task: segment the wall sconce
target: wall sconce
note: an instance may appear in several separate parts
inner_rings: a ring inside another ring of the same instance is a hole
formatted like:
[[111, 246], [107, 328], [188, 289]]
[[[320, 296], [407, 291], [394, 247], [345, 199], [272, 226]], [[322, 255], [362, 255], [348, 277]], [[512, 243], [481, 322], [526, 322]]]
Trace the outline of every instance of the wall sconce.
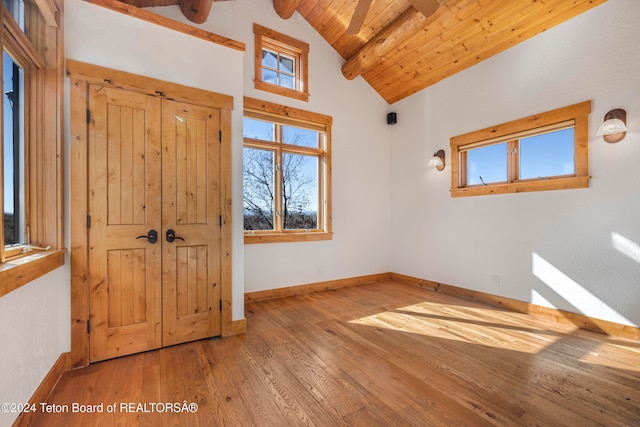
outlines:
[[438, 171], [440, 171], [444, 170], [445, 166], [445, 154], [444, 150], [438, 150], [428, 162], [428, 166], [432, 167], [435, 166]]
[[626, 126], [626, 111], [622, 109], [615, 109], [610, 111], [605, 115], [604, 120], [605, 120], [599, 128], [596, 135], [603, 136], [603, 138], [606, 142], [613, 143], [621, 141], [625, 136], [628, 129]]

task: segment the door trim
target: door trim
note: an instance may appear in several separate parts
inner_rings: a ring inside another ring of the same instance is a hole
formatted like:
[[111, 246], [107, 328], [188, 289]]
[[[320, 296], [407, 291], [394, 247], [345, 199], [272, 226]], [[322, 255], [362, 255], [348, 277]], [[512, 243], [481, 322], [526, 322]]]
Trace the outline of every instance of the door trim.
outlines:
[[88, 332], [89, 310], [89, 277], [88, 216], [88, 155], [87, 151], [88, 131], [88, 83], [94, 83], [109, 87], [128, 90], [196, 105], [220, 109], [221, 142], [220, 163], [221, 247], [221, 336], [228, 336], [246, 332], [246, 319], [232, 321], [232, 293], [231, 160], [231, 112], [233, 108], [233, 97], [216, 93], [71, 60], [66, 60], [67, 75], [70, 79], [70, 141], [71, 254], [71, 366], [75, 368], [89, 365], [89, 336]]

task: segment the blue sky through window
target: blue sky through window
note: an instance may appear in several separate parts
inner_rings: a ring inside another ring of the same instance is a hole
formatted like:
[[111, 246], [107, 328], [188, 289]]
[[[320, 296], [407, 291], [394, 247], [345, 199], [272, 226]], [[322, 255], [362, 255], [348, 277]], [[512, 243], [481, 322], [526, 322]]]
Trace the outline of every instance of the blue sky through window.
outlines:
[[507, 142], [474, 149], [468, 151], [468, 185], [473, 185], [503, 182], [507, 181]]
[[[524, 180], [575, 174], [574, 143], [574, 128], [568, 128], [519, 139], [518, 149], [519, 161], [519, 180]], [[507, 182], [508, 171], [507, 166], [508, 142], [503, 142], [476, 148], [469, 149], [467, 153], [467, 185], [481, 185], [485, 184]]]
[[570, 128], [562, 130], [521, 139], [520, 142], [520, 179], [532, 179], [540, 177], [546, 177], [564, 175], [569, 175], [574, 173], [574, 129]]
[[14, 185], [13, 178], [14, 170], [13, 163], [14, 159], [13, 146], [13, 112], [11, 104], [6, 94], [13, 90], [13, 81], [12, 77], [13, 71], [13, 60], [3, 51], [3, 74], [4, 78], [3, 91], [4, 131], [4, 141], [3, 145], [4, 153], [4, 212], [9, 213], [14, 213]]

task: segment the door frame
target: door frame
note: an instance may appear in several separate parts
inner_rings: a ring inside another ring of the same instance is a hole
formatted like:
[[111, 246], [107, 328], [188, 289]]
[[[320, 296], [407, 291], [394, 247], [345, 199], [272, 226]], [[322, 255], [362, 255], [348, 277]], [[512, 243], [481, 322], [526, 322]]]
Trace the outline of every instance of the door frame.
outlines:
[[220, 150], [220, 186], [221, 226], [221, 333], [223, 337], [246, 332], [246, 319], [232, 320], [232, 278], [231, 175], [231, 113], [233, 109], [233, 97], [164, 81], [67, 59], [66, 64], [67, 75], [70, 79], [70, 192], [71, 209], [70, 216], [71, 240], [71, 350], [72, 368], [89, 365], [89, 300], [90, 294], [89, 281], [88, 206], [88, 155], [87, 150], [89, 113], [88, 108], [88, 84], [93, 83], [113, 88], [140, 92], [145, 94], [220, 110], [221, 145]]

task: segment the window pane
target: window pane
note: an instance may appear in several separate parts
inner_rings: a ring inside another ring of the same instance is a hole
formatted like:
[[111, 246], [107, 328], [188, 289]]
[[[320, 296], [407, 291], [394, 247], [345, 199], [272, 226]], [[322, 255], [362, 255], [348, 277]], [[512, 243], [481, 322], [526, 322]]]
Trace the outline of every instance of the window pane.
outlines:
[[294, 89], [294, 80], [292, 76], [289, 76], [285, 74], [281, 74], [279, 75], [280, 79], [280, 86], [283, 87], [290, 89]]
[[276, 70], [278, 69], [277, 53], [272, 52], [267, 50], [263, 50], [262, 53], [262, 65]]
[[314, 148], [318, 148], [319, 144], [319, 132], [311, 130], [295, 127], [285, 125], [283, 128], [283, 143], [288, 144], [294, 145]]
[[25, 218], [23, 138], [23, 115], [22, 111], [23, 71], [7, 54], [3, 52], [3, 82], [4, 134], [3, 142], [4, 162], [4, 225], [5, 245], [20, 244], [25, 243]]
[[479, 185], [507, 181], [507, 142], [468, 150], [467, 185]]
[[294, 59], [289, 57], [281, 56], [280, 59], [280, 70], [290, 74], [294, 74]]
[[278, 74], [275, 72], [267, 69], [263, 69], [262, 72], [262, 81], [268, 83], [276, 85], [278, 84]]
[[274, 124], [270, 122], [247, 118], [243, 118], [243, 137], [248, 138], [257, 139], [267, 141], [274, 141]]
[[243, 181], [244, 225], [244, 230], [274, 230], [274, 153], [270, 151], [251, 148], [243, 148], [243, 168], [244, 172]]
[[283, 176], [283, 229], [318, 229], [318, 167], [319, 159], [314, 156], [308, 156], [284, 153], [282, 170]]
[[23, 32], [25, 31], [24, 14], [24, 0], [3, 0], [6, 8], [9, 13], [14, 19], [20, 28]]
[[562, 175], [570, 175], [575, 173], [574, 162], [574, 129], [572, 128], [521, 139], [520, 142], [520, 179], [533, 179], [541, 177], [548, 177]]

